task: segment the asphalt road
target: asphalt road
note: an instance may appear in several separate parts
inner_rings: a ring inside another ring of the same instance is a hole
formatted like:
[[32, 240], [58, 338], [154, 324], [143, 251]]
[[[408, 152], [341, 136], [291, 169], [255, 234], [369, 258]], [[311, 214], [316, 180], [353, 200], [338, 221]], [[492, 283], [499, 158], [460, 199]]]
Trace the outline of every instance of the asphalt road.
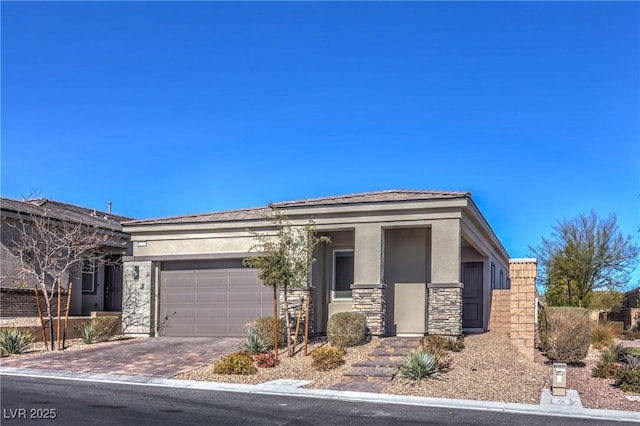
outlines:
[[[607, 423], [602, 421], [479, 411], [430, 408], [401, 405], [338, 401], [322, 399], [158, 387], [148, 386], [7, 376], [0, 376], [1, 425], [21, 424], [98, 425], [172, 425], [203, 424], [228, 425], [394, 425], [405, 424], [464, 425], [602, 425]], [[609, 424], [621, 425], [620, 421]]]

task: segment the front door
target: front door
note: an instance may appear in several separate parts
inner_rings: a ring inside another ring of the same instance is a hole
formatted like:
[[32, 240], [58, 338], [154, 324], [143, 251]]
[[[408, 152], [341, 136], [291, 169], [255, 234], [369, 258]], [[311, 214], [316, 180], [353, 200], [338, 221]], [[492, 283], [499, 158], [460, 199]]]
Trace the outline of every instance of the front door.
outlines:
[[462, 263], [462, 281], [464, 285], [463, 294], [463, 328], [483, 328], [483, 318], [482, 314], [483, 310], [483, 264], [479, 262]]
[[114, 264], [109, 264], [105, 265], [105, 280], [104, 297], [104, 311], [121, 311], [122, 305], [122, 272], [120, 263], [116, 263]]

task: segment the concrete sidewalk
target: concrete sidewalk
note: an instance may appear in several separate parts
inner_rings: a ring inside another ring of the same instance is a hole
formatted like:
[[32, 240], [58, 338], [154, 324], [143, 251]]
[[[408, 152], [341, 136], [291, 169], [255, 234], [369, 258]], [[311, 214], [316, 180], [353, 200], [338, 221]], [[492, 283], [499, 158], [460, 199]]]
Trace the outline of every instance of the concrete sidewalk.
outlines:
[[176, 380], [139, 376], [97, 374], [93, 373], [74, 373], [62, 371], [55, 371], [6, 367], [0, 367], [0, 375], [51, 378], [69, 380], [114, 383], [144, 386], [155, 386], [204, 390], [292, 396], [385, 404], [395, 404], [430, 407], [487, 411], [590, 419], [640, 423], [640, 413], [635, 412], [579, 408], [575, 407], [549, 406], [466, 400], [419, 397], [348, 391], [307, 389], [295, 387], [303, 384], [294, 382], [288, 384], [281, 382], [256, 385], [229, 384], [225, 383]]

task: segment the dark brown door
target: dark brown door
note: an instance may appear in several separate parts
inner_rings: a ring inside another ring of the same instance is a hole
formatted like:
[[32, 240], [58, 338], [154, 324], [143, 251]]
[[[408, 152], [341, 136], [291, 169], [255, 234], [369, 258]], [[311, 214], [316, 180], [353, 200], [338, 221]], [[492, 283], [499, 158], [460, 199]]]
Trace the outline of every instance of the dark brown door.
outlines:
[[483, 320], [482, 316], [483, 304], [483, 288], [482, 284], [483, 280], [483, 264], [479, 262], [462, 263], [462, 281], [464, 285], [463, 294], [463, 328], [483, 328]]
[[105, 265], [105, 277], [104, 300], [104, 311], [121, 311], [122, 303], [122, 275], [121, 264], [116, 263], [114, 264], [109, 264]]

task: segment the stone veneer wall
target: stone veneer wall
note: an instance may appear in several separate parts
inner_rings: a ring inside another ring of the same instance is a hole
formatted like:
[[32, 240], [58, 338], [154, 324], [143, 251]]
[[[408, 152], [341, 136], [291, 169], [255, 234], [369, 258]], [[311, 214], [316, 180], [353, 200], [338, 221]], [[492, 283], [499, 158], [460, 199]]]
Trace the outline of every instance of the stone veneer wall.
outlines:
[[428, 311], [427, 330], [428, 334], [436, 334], [452, 336], [458, 336], [462, 334], [462, 297], [463, 283], [446, 284], [434, 283], [428, 283]]
[[489, 330], [493, 332], [504, 333], [509, 334], [511, 330], [511, 290], [499, 289], [492, 290], [490, 315], [489, 322]]
[[[299, 311], [302, 310], [300, 326], [298, 337], [299, 339], [304, 337], [304, 331], [306, 315], [306, 296], [308, 293], [307, 289], [301, 288], [303, 289], [288, 289], [289, 318], [292, 322], [292, 333], [295, 333], [295, 329]], [[310, 306], [310, 318], [309, 333], [311, 334], [315, 332], [313, 318], [314, 314], [313, 293], [313, 289], [310, 294], [312, 294]], [[284, 301], [284, 292], [280, 290], [278, 295], [279, 301], [279, 309], [280, 317], [284, 319], [285, 306]]]
[[510, 337], [511, 341], [527, 359], [533, 360], [534, 355], [536, 332], [536, 321], [535, 317], [537, 292], [536, 291], [535, 282], [537, 274], [537, 263], [536, 259], [511, 259], [509, 263], [509, 270], [511, 282], [511, 307], [510, 311], [511, 317], [511, 322]]
[[352, 311], [363, 313], [367, 319], [367, 325], [372, 336], [377, 337], [382, 336], [385, 331], [385, 315], [386, 311], [385, 298], [385, 294], [386, 284], [354, 284], [351, 286], [352, 292]]
[[[152, 292], [154, 288], [153, 262], [149, 261], [135, 261], [133, 262], [124, 262], [123, 267], [123, 290], [122, 313], [122, 321], [123, 333], [128, 334], [137, 334], [152, 335], [155, 327], [153, 323], [154, 314], [152, 301], [153, 297]], [[138, 268], [137, 278], [135, 271], [136, 265]]]

